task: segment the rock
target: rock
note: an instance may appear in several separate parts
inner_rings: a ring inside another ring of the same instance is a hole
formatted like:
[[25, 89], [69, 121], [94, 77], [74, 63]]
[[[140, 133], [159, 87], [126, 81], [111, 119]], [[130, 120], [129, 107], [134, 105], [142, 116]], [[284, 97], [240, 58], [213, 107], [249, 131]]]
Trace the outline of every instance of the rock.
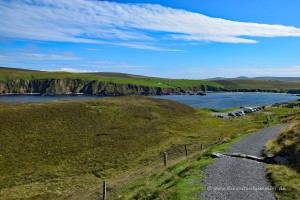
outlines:
[[197, 92], [196, 95], [205, 96], [206, 94], [202, 92]]
[[246, 155], [246, 158], [249, 159], [254, 160], [259, 162], [263, 162], [265, 159], [263, 157], [259, 157], [250, 155]]
[[216, 152], [215, 152], [211, 154], [211, 157], [214, 158], [218, 158], [223, 156], [223, 154]]
[[275, 156], [274, 160], [275, 160], [276, 163], [281, 164], [288, 164], [289, 163], [289, 159], [286, 157], [279, 156]]
[[270, 153], [269, 154], [268, 153], [266, 157], [269, 158], [274, 158], [276, 156], [274, 154]]
[[274, 160], [275, 156], [274, 154], [270, 154], [270, 153], [266, 155], [265, 158], [265, 162], [271, 164], [276, 162]]

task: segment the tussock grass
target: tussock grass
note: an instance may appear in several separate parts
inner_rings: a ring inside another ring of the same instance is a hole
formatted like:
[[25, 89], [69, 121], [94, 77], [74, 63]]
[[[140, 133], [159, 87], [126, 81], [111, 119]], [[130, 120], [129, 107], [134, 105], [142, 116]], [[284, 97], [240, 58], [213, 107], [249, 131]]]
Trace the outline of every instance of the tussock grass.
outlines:
[[[284, 122], [291, 122], [294, 124], [292, 126], [287, 128], [283, 131], [274, 139], [270, 141], [266, 144], [266, 148], [267, 152], [273, 153], [280, 156], [290, 156], [290, 165], [267, 165], [268, 172], [267, 176], [273, 185], [277, 188], [283, 188], [286, 190], [275, 190], [275, 192], [277, 199], [287, 200], [290, 199], [300, 199], [300, 136], [300, 125], [299, 121], [300, 115], [300, 109], [293, 109], [293, 110], [282, 116], [280, 120]], [[277, 114], [283, 112], [284, 108], [276, 108]]]
[[293, 199], [297, 200], [300, 199], [300, 173], [296, 171], [294, 169], [284, 165], [267, 165], [268, 174], [267, 175], [273, 186], [274, 187], [276, 188], [275, 193], [277, 199], [282, 200], [289, 200]]
[[[300, 123], [297, 123], [292, 126], [288, 128], [284, 131], [276, 138], [267, 143], [266, 147], [268, 151], [273, 153], [277, 155], [285, 156], [289, 156], [291, 160], [291, 167], [292, 167], [300, 173]], [[300, 184], [300, 179], [299, 182]]]

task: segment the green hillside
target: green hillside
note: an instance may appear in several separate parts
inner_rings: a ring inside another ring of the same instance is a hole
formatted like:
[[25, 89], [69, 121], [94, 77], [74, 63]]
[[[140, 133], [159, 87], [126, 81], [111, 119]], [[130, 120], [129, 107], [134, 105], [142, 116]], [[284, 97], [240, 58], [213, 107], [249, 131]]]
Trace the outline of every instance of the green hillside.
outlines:
[[0, 93], [40, 93], [50, 95], [57, 95], [69, 93], [82, 93], [96, 95], [129, 95], [133, 94], [137, 95], [144, 94], [152, 95], [159, 94], [178, 94], [182, 92], [193, 91], [238, 91], [253, 92], [258, 91], [300, 93], [300, 82], [294, 81], [263, 80], [249, 79], [243, 79], [239, 78], [235, 79], [203, 80], [173, 79], [151, 77], [120, 73], [108, 72], [82, 73], [58, 72], [50, 72], [27, 70], [22, 69], [4, 68], [0, 68]]
[[23, 70], [19, 69], [1, 68], [0, 66], [0, 80], [4, 80], [20, 79], [24, 80], [43, 79], [80, 79], [88, 81], [96, 81], [117, 83], [124, 84], [132, 84], [142, 86], [169, 88], [184, 87], [206, 85], [218, 88], [223, 88], [220, 84], [214, 82], [202, 80], [196, 80], [174, 79], [169, 79], [148, 77], [133, 75], [118, 73], [81, 73], [59, 72], [51, 72]]
[[111, 179], [131, 169], [151, 166], [156, 163], [161, 163], [161, 152], [170, 151], [170, 160], [183, 155], [183, 144], [189, 144], [189, 149], [193, 152], [199, 148], [200, 143], [208, 145], [220, 138], [229, 138], [241, 133], [257, 129], [263, 126], [264, 117], [260, 118], [249, 116], [243, 119], [225, 120], [213, 117], [207, 113], [176, 102], [145, 97], [132, 97], [120, 97], [86, 101], [56, 101], [45, 103], [0, 103], [0, 178], [0, 199], [27, 198], [41, 199], [46, 198], [59, 199], [71, 195], [75, 196], [96, 187], [100, 187], [102, 179]]
[[295, 89], [300, 89], [300, 82], [285, 82], [281, 81], [265, 80], [244, 79], [243, 79], [225, 79], [221, 80], [215, 80], [213, 81], [221, 85], [225, 88], [231, 90], [254, 90], [258, 89], [262, 90], [266, 90], [283, 91]]

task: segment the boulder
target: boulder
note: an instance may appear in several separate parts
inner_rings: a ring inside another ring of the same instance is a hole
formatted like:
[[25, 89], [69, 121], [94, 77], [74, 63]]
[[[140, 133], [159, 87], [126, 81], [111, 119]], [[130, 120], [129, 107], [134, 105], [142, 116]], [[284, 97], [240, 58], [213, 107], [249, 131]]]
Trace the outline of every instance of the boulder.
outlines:
[[274, 161], [279, 164], [289, 164], [289, 159], [286, 157], [279, 156], [275, 156]]

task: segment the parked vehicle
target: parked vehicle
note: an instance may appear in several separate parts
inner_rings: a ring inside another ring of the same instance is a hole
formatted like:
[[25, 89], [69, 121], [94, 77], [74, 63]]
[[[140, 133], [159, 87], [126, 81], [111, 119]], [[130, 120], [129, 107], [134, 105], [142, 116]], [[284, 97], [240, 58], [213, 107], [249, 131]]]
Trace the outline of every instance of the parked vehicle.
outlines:
[[262, 110], [262, 107], [257, 107], [258, 112], [259, 111]]
[[246, 113], [250, 113], [255, 112], [253, 108], [249, 107], [246, 107], [242, 110]]
[[235, 113], [228, 113], [228, 116], [232, 116], [232, 117], [236, 116]]
[[241, 116], [243, 115], [239, 112], [233, 113], [237, 116]]
[[239, 111], [237, 112], [243, 115], [245, 115], [245, 112], [241, 110], [242, 111]]

